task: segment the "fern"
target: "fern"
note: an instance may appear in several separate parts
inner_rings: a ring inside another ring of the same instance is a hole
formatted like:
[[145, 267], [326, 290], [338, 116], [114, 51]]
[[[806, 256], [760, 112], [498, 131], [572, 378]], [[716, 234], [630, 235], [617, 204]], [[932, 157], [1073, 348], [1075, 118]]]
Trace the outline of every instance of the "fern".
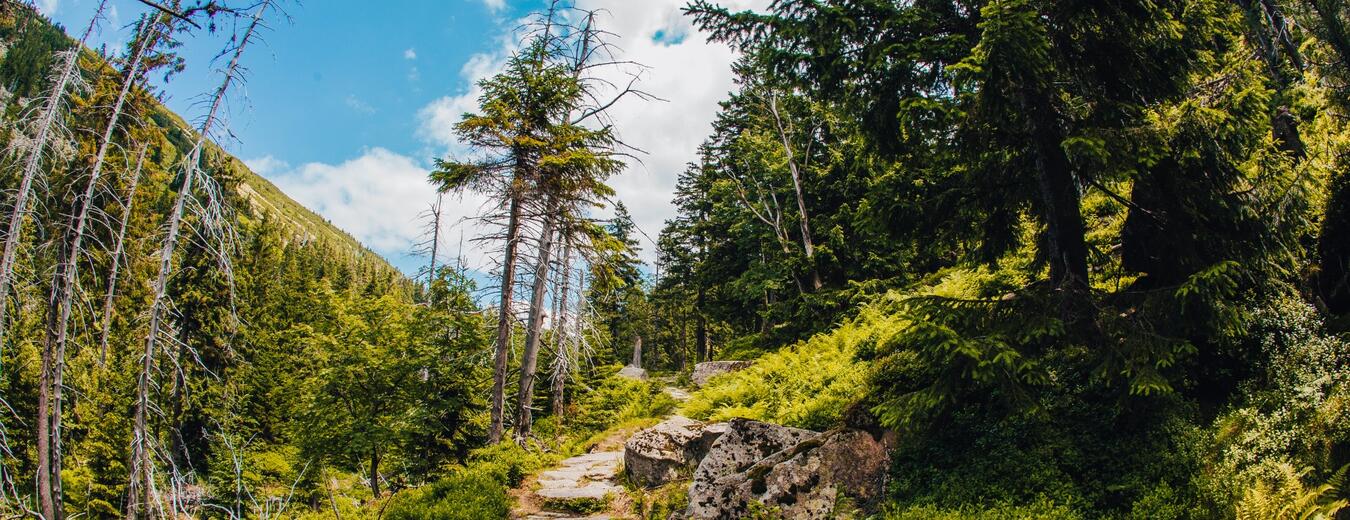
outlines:
[[1274, 465], [1276, 471], [1272, 478], [1258, 479], [1254, 485], [1245, 490], [1243, 497], [1236, 507], [1236, 517], [1240, 520], [1317, 520], [1330, 519], [1350, 505], [1345, 498], [1336, 498], [1341, 493], [1346, 480], [1347, 466], [1343, 467], [1325, 483], [1317, 486], [1309, 487], [1302, 482], [1313, 468], [1296, 470], [1289, 464], [1279, 463]]

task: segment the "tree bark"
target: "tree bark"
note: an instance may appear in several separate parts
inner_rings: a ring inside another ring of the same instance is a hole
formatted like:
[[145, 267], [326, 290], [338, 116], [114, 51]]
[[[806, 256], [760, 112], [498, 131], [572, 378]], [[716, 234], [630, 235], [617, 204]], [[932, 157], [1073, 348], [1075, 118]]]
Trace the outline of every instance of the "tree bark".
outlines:
[[706, 296], [706, 289], [700, 284], [697, 290], [695, 305], [695, 363], [708, 361], [710, 357], [708, 346], [707, 321], [702, 309], [704, 307]]
[[489, 444], [501, 443], [504, 429], [504, 419], [505, 389], [508, 355], [511, 347], [510, 342], [513, 317], [512, 308], [518, 245], [522, 215], [522, 207], [519, 193], [513, 191], [510, 200], [501, 283], [497, 334], [494, 359], [494, 383], [491, 404], [491, 422], [489, 432]]
[[572, 242], [563, 236], [564, 250], [560, 268], [562, 281], [559, 299], [560, 303], [555, 318], [558, 324], [555, 328], [557, 341], [557, 356], [563, 356], [561, 369], [555, 373], [552, 388], [552, 396], [551, 409], [555, 416], [561, 417], [565, 408], [565, 386], [571, 370], [571, 359], [572, 353], [570, 344], [571, 340], [568, 329], [568, 311], [570, 286]]
[[[139, 458], [133, 462], [130, 491], [132, 497], [136, 497], [138, 481], [144, 479], [146, 489], [138, 490], [146, 495], [145, 503], [149, 508], [152, 489], [152, 477], [147, 420], [149, 409], [149, 382], [154, 356], [158, 349], [158, 338], [167, 309], [167, 295], [169, 278], [173, 270], [173, 258], [176, 248], [187, 202], [192, 196], [193, 181], [199, 172], [203, 150], [221, 109], [226, 95], [237, 76], [244, 51], [253, 38], [273, 0], [264, 0], [258, 6], [246, 31], [235, 47], [221, 84], [214, 92], [208, 114], [199, 128], [195, 145], [184, 159], [183, 179], [168, 219], [167, 232], [159, 254], [159, 269], [152, 288], [152, 298], [149, 312], [148, 327], [143, 355], [143, 365], [138, 384], [137, 404], [135, 409], [136, 425], [133, 431], [133, 452]], [[129, 509], [135, 499], [129, 499]]]
[[[85, 44], [97, 27], [108, 5], [107, 0], [102, 0], [81, 39], [67, 52], [65, 60], [61, 62], [61, 72], [54, 83], [37, 117], [37, 126], [33, 144], [24, 163], [19, 182], [19, 187], [11, 213], [0, 259], [0, 346], [2, 346], [6, 327], [5, 317], [14, 268], [21, 241], [24, 224], [29, 212], [34, 183], [41, 172], [42, 158], [48, 142], [59, 126], [65, 99], [78, 73], [78, 61]], [[39, 510], [49, 520], [55, 516], [49, 489], [40, 485], [38, 492]]]
[[537, 257], [537, 264], [534, 275], [525, 346], [522, 357], [518, 393], [518, 404], [515, 431], [516, 438], [522, 442], [531, 435], [532, 402], [538, 355], [543, 322], [544, 299], [546, 295], [550, 261], [554, 238], [554, 228], [557, 216], [550, 208], [544, 214]]
[[370, 457], [369, 468], [369, 472], [370, 486], [374, 497], [377, 499], [381, 496], [379, 467], [380, 463], [379, 449], [372, 449]]
[[1022, 92], [1023, 102], [1028, 118], [1030, 138], [1033, 142], [1037, 171], [1037, 181], [1042, 201], [1042, 210], [1047, 226], [1046, 238], [1052, 284], [1062, 294], [1061, 305], [1062, 318], [1071, 326], [1081, 324], [1090, 317], [1090, 284], [1088, 272], [1088, 254], [1085, 239], [1085, 227], [1080, 210], [1080, 194], [1067, 157], [1062, 147], [1063, 133], [1055, 116], [1056, 111], [1045, 92]]

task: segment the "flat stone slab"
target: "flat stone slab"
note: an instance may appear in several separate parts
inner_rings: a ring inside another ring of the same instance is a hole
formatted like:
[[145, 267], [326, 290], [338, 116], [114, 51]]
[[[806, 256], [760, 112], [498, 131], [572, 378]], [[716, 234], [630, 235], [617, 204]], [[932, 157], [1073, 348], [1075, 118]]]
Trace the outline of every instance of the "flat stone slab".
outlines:
[[610, 520], [612, 516], [605, 514], [601, 514], [589, 516], [576, 516], [575, 514], [544, 511], [525, 516], [520, 520]]
[[544, 501], [549, 510], [541, 511], [525, 518], [548, 519], [601, 519], [609, 517], [601, 515], [584, 516], [564, 511], [573, 508], [567, 504], [577, 501], [593, 501], [604, 503], [609, 497], [624, 494], [624, 488], [618, 485], [616, 480], [624, 453], [616, 451], [606, 451], [580, 455], [563, 460], [559, 467], [539, 473], [535, 480], [539, 487], [533, 494]]
[[663, 388], [663, 391], [674, 399], [681, 402], [687, 401], [692, 398], [691, 394], [684, 390], [673, 386], [668, 386]]
[[623, 488], [614, 484], [601, 482], [590, 482], [578, 487], [541, 488], [535, 494], [548, 500], [568, 500], [587, 499], [602, 500], [611, 493], [623, 493]]

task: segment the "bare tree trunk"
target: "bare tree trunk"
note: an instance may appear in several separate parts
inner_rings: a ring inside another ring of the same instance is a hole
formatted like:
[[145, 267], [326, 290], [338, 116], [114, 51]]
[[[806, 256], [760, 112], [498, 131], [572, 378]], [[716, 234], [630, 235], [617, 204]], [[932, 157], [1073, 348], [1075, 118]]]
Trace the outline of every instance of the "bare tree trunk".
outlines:
[[[173, 259], [188, 198], [192, 197], [193, 181], [200, 172], [200, 163], [208, 137], [216, 122], [228, 91], [238, 75], [242, 56], [261, 24], [264, 15], [274, 0], [264, 0], [258, 6], [244, 35], [237, 43], [221, 84], [215, 92], [206, 118], [199, 129], [196, 143], [184, 160], [183, 177], [172, 211], [169, 216], [167, 231], [161, 250], [159, 271], [153, 286], [153, 296], [150, 308], [148, 327], [143, 355], [143, 369], [139, 376], [132, 451], [139, 459], [133, 461], [130, 491], [129, 508], [138, 499], [137, 492], [144, 493], [144, 504], [150, 508], [153, 504], [153, 481], [149, 445], [149, 433], [146, 427], [147, 417], [150, 412], [149, 391], [152, 361], [158, 349], [158, 339], [166, 311], [168, 282], [173, 270]], [[144, 489], [137, 489], [142, 479], [145, 483]], [[129, 509], [129, 516], [135, 518], [134, 510]]]
[[526, 340], [521, 364], [518, 394], [518, 405], [515, 432], [516, 437], [521, 440], [527, 439], [531, 432], [533, 390], [543, 321], [544, 300], [546, 295], [550, 261], [554, 238], [554, 228], [557, 218], [554, 211], [546, 209], [542, 226], [537, 261], [532, 289]]
[[[34, 181], [39, 174], [43, 154], [63, 112], [64, 100], [72, 83], [78, 83], [78, 62], [85, 43], [97, 26], [107, 5], [105, 0], [100, 4], [80, 41], [68, 50], [61, 64], [61, 70], [37, 119], [37, 130], [33, 144], [25, 163], [5, 240], [3, 255], [0, 259], [0, 345], [2, 345], [5, 329], [5, 313], [24, 222], [28, 214]], [[37, 495], [40, 513], [45, 519], [55, 520], [61, 518], [62, 508], [58, 477], [52, 478], [60, 466], [52, 461], [59, 456], [59, 447], [54, 446], [54, 434], [51, 420], [53, 396], [51, 386], [58, 379], [53, 346], [49, 341], [43, 346], [39, 382], [39, 391], [36, 440], [37, 462]]]
[[814, 261], [814, 245], [809, 223], [809, 217], [804, 198], [800, 171], [789, 138], [788, 133], [778, 109], [776, 97], [771, 95], [769, 99], [770, 110], [775, 120], [776, 125], [785, 153], [794, 188], [795, 195], [800, 215], [800, 230], [802, 237], [803, 249], [810, 267], [811, 282], [813, 291], [819, 291], [822, 286], [822, 281], [817, 267]]
[[[30, 209], [33, 186], [40, 173], [42, 160], [47, 144], [60, 129], [66, 97], [73, 85], [81, 83], [78, 70], [78, 60], [88, 39], [99, 24], [107, 7], [107, 0], [102, 0], [80, 40], [64, 54], [64, 59], [60, 61], [60, 72], [55, 78], [46, 100], [35, 119], [36, 131], [20, 177], [19, 188], [11, 213], [0, 261], [0, 345], [2, 345], [6, 327], [5, 317], [14, 268], [21, 241], [24, 222]], [[46, 518], [51, 519], [55, 512], [52, 508], [49, 486], [45, 482], [47, 478], [39, 475], [39, 509]], [[44, 461], [39, 460], [39, 471], [43, 470]], [[39, 443], [45, 442], [40, 438]]]
[[491, 423], [489, 431], [489, 444], [501, 443], [504, 429], [504, 409], [507, 363], [513, 319], [512, 307], [514, 292], [518, 245], [521, 228], [522, 211], [520, 195], [514, 191], [511, 196], [506, 235], [506, 241], [501, 280], [498, 326], [494, 362], [494, 382], [491, 406]]
[[1043, 92], [1024, 91], [1021, 96], [1024, 109], [1028, 115], [1028, 133], [1034, 147], [1038, 186], [1041, 194], [1043, 217], [1046, 222], [1047, 253], [1049, 257], [1051, 281], [1061, 296], [1061, 316], [1071, 329], [1077, 328], [1092, 335], [1093, 328], [1087, 246], [1085, 240], [1085, 225], [1081, 214], [1078, 187], [1062, 145], [1063, 134], [1055, 117], [1055, 110], [1047, 94]]
[[101, 367], [106, 364], [112, 314], [121, 262], [125, 246], [125, 239], [133, 209], [133, 204], [148, 147], [143, 145], [140, 149], [135, 170], [131, 180], [123, 208], [123, 214], [119, 227], [111, 260], [111, 264], [102, 316], [102, 326], [100, 332], [100, 355], [99, 362]]
[[439, 242], [441, 226], [441, 220], [444, 197], [444, 193], [438, 191], [438, 196], [436, 202], [435, 201], [424, 215], [431, 217], [430, 228], [428, 231], [431, 235], [428, 243], [424, 241], [421, 245], [429, 248], [429, 263], [427, 269], [427, 282], [429, 286], [436, 278], [436, 264], [439, 252]]
[[46, 343], [44, 353], [54, 357], [43, 365], [52, 367], [50, 416], [45, 418], [51, 422], [50, 438], [52, 443], [50, 467], [55, 518], [65, 517], [62, 510], [63, 495], [61, 475], [62, 465], [62, 420], [65, 359], [79, 259], [83, 250], [83, 237], [93, 204], [94, 193], [101, 177], [103, 166], [124, 107], [142, 63], [145, 53], [155, 45], [158, 38], [158, 22], [147, 18], [142, 28], [142, 43], [136, 48], [126, 71], [122, 86], [104, 130], [91, 172], [84, 191], [76, 201], [76, 211], [68, 228], [63, 260], [56, 265], [47, 314]]
[[378, 449], [372, 449], [370, 457], [369, 468], [369, 473], [370, 485], [373, 496], [377, 499], [381, 496], [379, 467], [381, 459]]
[[695, 325], [695, 363], [704, 362], [710, 360], [710, 354], [708, 346], [707, 321], [702, 309], [706, 298], [706, 290], [700, 285], [697, 290], [695, 305], [696, 324]]
[[560, 363], [559, 368], [554, 371], [552, 385], [552, 397], [551, 410], [555, 416], [561, 417], [565, 408], [565, 388], [566, 382], [572, 368], [571, 359], [572, 354], [568, 329], [568, 314], [571, 268], [572, 243], [565, 233], [560, 233], [563, 237], [564, 249], [562, 261], [560, 267], [562, 281], [561, 285], [558, 310], [555, 315], [557, 322], [555, 338], [557, 338], [557, 355], [560, 359], [554, 362]]

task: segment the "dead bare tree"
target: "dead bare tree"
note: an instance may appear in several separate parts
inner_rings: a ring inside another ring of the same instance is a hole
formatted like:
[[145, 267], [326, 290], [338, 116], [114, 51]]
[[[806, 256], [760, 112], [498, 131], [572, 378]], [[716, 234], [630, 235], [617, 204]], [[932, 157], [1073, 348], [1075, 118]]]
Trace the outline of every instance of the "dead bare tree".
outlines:
[[436, 201], [430, 204], [428, 208], [418, 216], [426, 222], [423, 232], [423, 241], [414, 246], [414, 254], [426, 254], [430, 259], [426, 268], [427, 282], [429, 286], [436, 278], [436, 263], [438, 259], [444, 197], [444, 192], [438, 192]]
[[102, 315], [102, 325], [100, 329], [100, 352], [99, 363], [101, 367], [106, 364], [113, 308], [121, 263], [124, 252], [126, 235], [132, 213], [135, 197], [144, 163], [147, 147], [142, 145], [138, 154], [137, 162], [129, 183], [128, 191], [122, 205], [123, 212], [116, 236], [114, 247], [111, 257], [111, 263]]
[[[153, 284], [147, 331], [138, 380], [132, 440], [132, 458], [127, 517], [138, 518], [144, 507], [152, 516], [156, 510], [164, 513], [156, 498], [151, 453], [154, 448], [148, 424], [148, 416], [151, 411], [150, 389], [155, 357], [159, 349], [159, 337], [165, 330], [164, 323], [168, 305], [167, 297], [169, 280], [173, 270], [173, 260], [185, 214], [190, 204], [200, 213], [208, 228], [217, 227], [227, 221], [223, 213], [222, 200], [214, 180], [202, 168], [203, 153], [209, 138], [220, 119], [226, 97], [235, 83], [242, 81], [241, 59], [249, 45], [257, 38], [266, 14], [273, 6], [275, 0], [263, 0], [258, 3], [244, 32], [227, 51], [232, 57], [224, 70], [222, 82], [210, 98], [208, 112], [198, 128], [196, 142], [182, 163], [182, 182], [168, 218], [167, 228], [160, 254], [158, 274]], [[207, 190], [207, 204], [200, 204], [193, 195], [194, 180], [201, 180], [202, 188]], [[228, 251], [220, 250], [219, 257], [229, 279]]]
[[[25, 155], [5, 237], [3, 251], [0, 255], [0, 345], [2, 345], [6, 328], [5, 318], [9, 294], [13, 281], [14, 267], [21, 244], [23, 228], [31, 208], [34, 184], [41, 184], [41, 167], [50, 142], [67, 136], [64, 119], [68, 97], [72, 92], [84, 90], [87, 86], [78, 66], [79, 58], [87, 41], [100, 24], [108, 6], [108, 0], [101, 0], [80, 40], [70, 48], [57, 54], [57, 67], [52, 78], [51, 87], [46, 96], [38, 105], [37, 113], [30, 118], [31, 141], [16, 139], [16, 151]], [[39, 491], [40, 502], [49, 501], [50, 497]], [[50, 518], [49, 504], [39, 507]]]
[[[101, 23], [108, 1], [102, 0], [80, 40], [69, 49], [58, 54], [58, 67], [46, 99], [40, 105], [32, 124], [33, 140], [27, 146], [19, 188], [16, 194], [0, 263], [0, 345], [4, 339], [6, 310], [17, 254], [21, 243], [23, 227], [29, 213], [35, 183], [40, 184], [41, 166], [50, 140], [64, 138], [67, 133], [64, 124], [67, 98], [73, 92], [87, 88], [78, 66], [79, 58], [88, 39]], [[36, 438], [37, 461], [36, 490], [39, 511], [44, 518], [55, 519], [60, 513], [60, 503], [53, 482], [51, 423], [47, 419], [50, 413], [48, 398], [39, 398]], [[41, 395], [46, 396], [54, 368], [51, 355], [44, 350], [40, 371]]]
[[790, 121], [785, 124], [784, 118], [780, 113], [776, 95], [770, 94], [767, 102], [768, 109], [774, 120], [776, 129], [781, 141], [792, 181], [799, 212], [799, 220], [802, 244], [805, 256], [810, 267], [811, 280], [813, 291], [819, 291], [822, 286], [822, 282], [819, 271], [814, 262], [814, 245], [809, 223], [809, 218], [803, 193], [800, 171], [789, 136], [791, 129]]
[[516, 438], [522, 441], [530, 435], [532, 420], [532, 405], [534, 389], [534, 383], [544, 318], [543, 313], [553, 245], [555, 239], [556, 209], [548, 206], [545, 211], [539, 237], [539, 245], [531, 294], [529, 318], [527, 324], [525, 349], [522, 355], [517, 401], [518, 405], [515, 427]]
[[83, 240], [94, 202], [94, 194], [99, 183], [107, 155], [113, 144], [113, 135], [119, 125], [123, 109], [140, 73], [143, 57], [161, 42], [161, 36], [172, 31], [172, 20], [162, 25], [158, 16], [144, 18], [138, 37], [139, 43], [135, 46], [124, 74], [121, 87], [102, 135], [84, 191], [77, 196], [75, 210], [66, 226], [67, 232], [61, 250], [65, 253], [56, 265], [47, 309], [45, 342], [43, 352], [43, 367], [50, 367], [50, 374], [46, 370], [40, 375], [39, 392], [39, 410], [49, 410], [49, 415], [39, 417], [39, 427], [49, 423], [50, 435], [38, 435], [38, 444], [50, 443], [49, 455], [51, 490], [55, 518], [64, 518], [61, 474], [62, 460], [62, 425], [65, 360], [69, 336], [69, 328], [79, 260], [84, 255]]
[[565, 384], [571, 370], [570, 338], [568, 329], [569, 295], [571, 276], [572, 250], [572, 242], [565, 234], [560, 232], [560, 239], [564, 244], [564, 253], [558, 268], [560, 287], [554, 314], [554, 330], [555, 356], [550, 372], [551, 380], [551, 409], [554, 415], [561, 418], [565, 407]]

